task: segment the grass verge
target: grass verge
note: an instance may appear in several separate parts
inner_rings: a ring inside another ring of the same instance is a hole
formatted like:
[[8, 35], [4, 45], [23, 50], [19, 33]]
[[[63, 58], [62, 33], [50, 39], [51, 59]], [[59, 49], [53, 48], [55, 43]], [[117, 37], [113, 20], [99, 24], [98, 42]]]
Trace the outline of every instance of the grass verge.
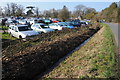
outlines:
[[114, 38], [112, 34], [112, 32], [108, 25], [104, 24], [101, 24], [103, 27], [95, 36], [77, 51], [76, 51], [72, 54], [66, 59], [61, 63], [54, 69], [49, 73], [43, 76], [43, 78], [117, 78], [117, 71], [115, 55], [116, 54], [115, 51], [116, 47], [114, 43]]
[[3, 33], [0, 33], [0, 35], [3, 35], [1, 36], [0, 37], [1, 38], [2, 38], [3, 41], [8, 40], [13, 40], [17, 39], [13, 37], [7, 32]]

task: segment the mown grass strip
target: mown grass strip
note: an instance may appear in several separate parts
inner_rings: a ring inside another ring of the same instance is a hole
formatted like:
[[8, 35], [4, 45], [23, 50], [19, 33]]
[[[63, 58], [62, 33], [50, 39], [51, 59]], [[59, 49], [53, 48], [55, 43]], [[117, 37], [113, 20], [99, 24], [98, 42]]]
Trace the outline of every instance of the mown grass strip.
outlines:
[[118, 77], [117, 74], [116, 60], [115, 56], [116, 52], [115, 53], [116, 45], [114, 43], [114, 37], [111, 30], [108, 25], [104, 24], [101, 24], [103, 27], [95, 36], [77, 51], [75, 52], [71, 55], [64, 61], [58, 66], [49, 73], [43, 76], [45, 78], [116, 78]]

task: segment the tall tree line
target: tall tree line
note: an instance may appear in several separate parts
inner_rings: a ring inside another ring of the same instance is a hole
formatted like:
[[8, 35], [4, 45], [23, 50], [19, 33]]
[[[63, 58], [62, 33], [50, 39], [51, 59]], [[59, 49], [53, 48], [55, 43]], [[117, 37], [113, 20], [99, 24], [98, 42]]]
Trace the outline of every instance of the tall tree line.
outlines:
[[[24, 7], [24, 6], [16, 4], [17, 3], [7, 3], [5, 7], [4, 8], [0, 7], [0, 16], [32, 16], [39, 17], [54, 18], [58, 18], [64, 21], [70, 18], [78, 18], [83, 19], [85, 18], [90, 19], [94, 17], [96, 13], [96, 10], [94, 8], [90, 8], [83, 5], [78, 5], [74, 7], [74, 11], [69, 11], [69, 8], [68, 10], [67, 6], [64, 5], [62, 9], [60, 9], [56, 10], [55, 8], [48, 10], [44, 10], [42, 13], [39, 8], [40, 7], [28, 6]], [[25, 10], [27, 9], [28, 9], [26, 13]]]
[[108, 22], [120, 22], [120, 5], [119, 7], [120, 3], [120, 2], [115, 2], [113, 3], [108, 7], [103, 10], [99, 13], [98, 14], [99, 19], [101, 19], [102, 21], [102, 19]]

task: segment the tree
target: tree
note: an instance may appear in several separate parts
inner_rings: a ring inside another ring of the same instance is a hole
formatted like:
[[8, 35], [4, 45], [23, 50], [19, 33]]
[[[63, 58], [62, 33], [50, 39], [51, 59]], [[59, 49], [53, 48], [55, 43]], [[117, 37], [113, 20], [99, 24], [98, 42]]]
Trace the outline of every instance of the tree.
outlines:
[[18, 5], [17, 7], [16, 14], [18, 16], [22, 16], [24, 12], [24, 7], [22, 5]]
[[65, 5], [64, 7], [63, 5], [63, 9], [59, 12], [58, 17], [60, 19], [63, 21], [65, 21], [70, 18], [70, 13]]
[[91, 13], [86, 14], [86, 19], [93, 19], [96, 14], [95, 12], [91, 12]]
[[95, 12], [97, 11], [93, 8], [85, 8], [85, 14], [89, 14], [90, 13]]
[[2, 16], [3, 12], [1, 6], [0, 9], [0, 16]]
[[36, 16], [38, 17], [39, 15], [39, 8], [37, 6], [35, 9]]
[[11, 3], [11, 15], [15, 16], [17, 9], [17, 4], [15, 3]]
[[7, 16], [10, 16], [11, 15], [10, 4], [7, 4], [6, 10], [7, 14]]
[[78, 5], [75, 7], [75, 11], [73, 12], [73, 16], [79, 18], [77, 17], [83, 18], [83, 17], [85, 13], [86, 6], [82, 5]]
[[113, 2], [115, 3], [113, 3], [108, 7], [103, 10], [102, 11], [100, 15], [100, 18], [103, 19], [104, 19], [108, 22], [117, 22], [118, 20], [118, 16], [116, 16], [120, 14], [118, 9], [120, 8], [118, 7], [117, 3]]

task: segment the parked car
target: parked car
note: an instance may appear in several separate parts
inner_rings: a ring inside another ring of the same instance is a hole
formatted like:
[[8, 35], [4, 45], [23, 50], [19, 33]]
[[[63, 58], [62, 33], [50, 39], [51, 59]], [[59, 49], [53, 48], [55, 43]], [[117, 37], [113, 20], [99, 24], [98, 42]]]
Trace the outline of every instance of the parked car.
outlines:
[[58, 22], [58, 24], [60, 24], [67, 28], [73, 28], [75, 27], [71, 24], [66, 22]]
[[27, 24], [27, 21], [25, 20], [18, 20], [19, 24]]
[[33, 24], [31, 27], [32, 29], [40, 33], [45, 33], [50, 32], [55, 30], [50, 28], [45, 24], [41, 23], [35, 23], [37, 24]]
[[84, 21], [79, 22], [82, 24], [80, 25], [88, 25], [88, 22]]
[[55, 18], [52, 19], [52, 20], [54, 23], [61, 22], [59, 19]]
[[37, 23], [41, 23], [48, 24], [52, 23], [52, 21], [48, 19], [38, 19]]
[[63, 24], [59, 22], [57, 23], [53, 23], [49, 24], [49, 27], [56, 30], [62, 30], [67, 27], [66, 26], [66, 25]]
[[9, 27], [9, 25], [14, 24], [16, 24], [20, 23], [16, 20], [15, 20], [10, 19], [6, 21], [6, 26]]
[[8, 30], [8, 34], [9, 33], [13, 36], [17, 38], [25, 38], [29, 36], [36, 35], [40, 34], [39, 33], [35, 31], [34, 31], [29, 27], [26, 25], [10, 25]]
[[28, 19], [28, 21], [27, 22], [31, 25], [37, 23], [39, 21], [36, 19]]
[[75, 27], [80, 27], [81, 25], [80, 20], [78, 19], [74, 19], [76, 20], [72, 20], [68, 22], [70, 24], [74, 26]]

